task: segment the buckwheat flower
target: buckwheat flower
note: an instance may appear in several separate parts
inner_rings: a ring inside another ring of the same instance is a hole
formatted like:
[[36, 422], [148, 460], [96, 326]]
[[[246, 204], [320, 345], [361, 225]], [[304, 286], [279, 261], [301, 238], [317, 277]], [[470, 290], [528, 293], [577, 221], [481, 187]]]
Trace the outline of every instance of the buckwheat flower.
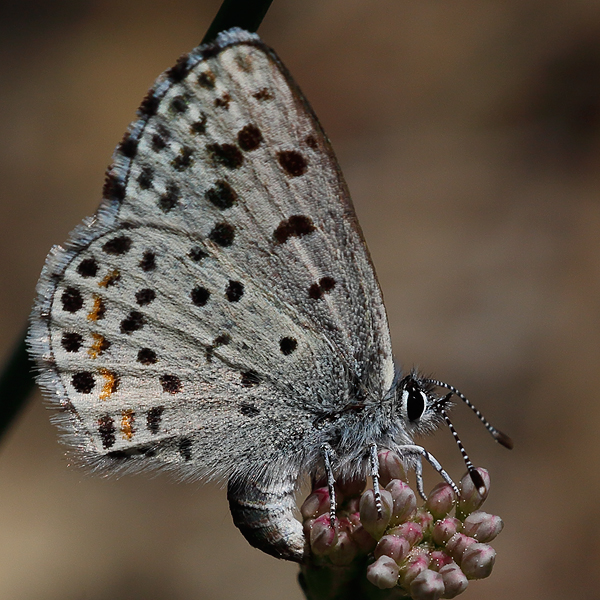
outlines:
[[419, 574], [428, 568], [429, 564], [429, 555], [426, 549], [417, 549], [412, 550], [407, 558], [400, 567], [400, 575], [399, 582], [405, 589], [409, 589], [411, 583]]
[[476, 543], [469, 546], [464, 552], [460, 565], [462, 571], [468, 579], [480, 579], [490, 576], [495, 560], [496, 553], [492, 547], [486, 544], [480, 543]]
[[435, 544], [440, 545], [444, 544], [457, 533], [461, 532], [463, 525], [461, 521], [454, 517], [448, 517], [436, 522], [432, 530], [432, 538]]
[[461, 515], [466, 516], [481, 507], [489, 492], [490, 480], [489, 473], [484, 468], [477, 468], [476, 470], [482, 478], [485, 486], [485, 490], [482, 495], [477, 489], [470, 475], [466, 474], [461, 480], [460, 485], [460, 496], [457, 508], [457, 515], [460, 519]]
[[337, 540], [337, 533], [336, 528], [331, 525], [330, 515], [328, 513], [320, 516], [313, 521], [310, 530], [309, 536], [311, 550], [316, 555], [327, 555], [333, 548]]
[[445, 550], [435, 550], [430, 553], [430, 565], [429, 565], [432, 570], [439, 571], [443, 567], [454, 562], [453, 560]]
[[347, 518], [341, 518], [337, 520], [335, 527], [336, 533], [335, 541], [327, 554], [328, 559], [335, 565], [340, 566], [344, 566], [350, 564], [354, 559], [358, 552], [358, 546], [352, 538], [350, 533], [351, 529], [351, 525]]
[[446, 544], [446, 550], [458, 564], [462, 566], [462, 559], [464, 553], [469, 546], [478, 543], [475, 539], [460, 533], [456, 533]]
[[488, 542], [493, 540], [502, 530], [504, 525], [502, 519], [498, 516], [489, 514], [482, 511], [477, 511], [470, 514], [464, 521], [463, 528], [463, 532], [479, 542]]
[[437, 600], [442, 597], [445, 591], [445, 588], [442, 576], [440, 574], [429, 569], [425, 569], [414, 578], [410, 584], [410, 594], [413, 600]]
[[436, 520], [444, 518], [451, 511], [454, 506], [455, 500], [454, 492], [450, 486], [446, 483], [440, 483], [434, 487], [432, 491], [429, 495], [425, 504], [425, 507]]
[[328, 489], [327, 487], [320, 487], [313, 490], [303, 503], [300, 509], [303, 519], [315, 518], [328, 512], [330, 507], [330, 499]]
[[391, 480], [398, 480], [407, 481], [407, 475], [402, 461], [398, 455], [388, 450], [383, 450], [378, 453], [380, 486], [386, 487]]
[[415, 494], [408, 484], [395, 478], [387, 484], [385, 489], [391, 494], [393, 501], [393, 506], [391, 520], [392, 525], [398, 524], [406, 521], [412, 517], [416, 512], [417, 503]]
[[425, 536], [430, 532], [433, 527], [434, 519], [433, 515], [424, 507], [420, 507], [422, 508], [418, 508], [415, 514], [412, 519], [415, 523], [419, 524], [423, 532], [423, 536]]
[[397, 584], [399, 572], [399, 567], [393, 559], [385, 555], [383, 555], [367, 568], [366, 577], [372, 584], [381, 589], [387, 589], [395, 587]]
[[377, 540], [381, 538], [391, 519], [393, 504], [392, 496], [388, 490], [381, 490], [381, 514], [379, 514], [376, 503], [374, 490], [369, 489], [361, 496], [360, 503], [360, 517], [364, 528], [371, 536]]
[[364, 528], [361, 521], [359, 512], [355, 512], [347, 516], [352, 526], [352, 531], [351, 536], [358, 549], [358, 552], [365, 555], [374, 550], [376, 546], [377, 542]]
[[462, 593], [468, 586], [468, 581], [461, 569], [456, 563], [453, 562], [440, 568], [438, 572], [442, 577], [445, 591], [443, 597], [446, 599], [450, 599], [455, 597]]
[[410, 522], [406, 522], [389, 530], [389, 533], [396, 536], [405, 538], [412, 547], [422, 541], [423, 537], [423, 529], [418, 523]]
[[385, 555], [393, 559], [399, 564], [409, 553], [411, 546], [407, 539], [393, 535], [384, 535], [379, 541], [374, 551], [375, 558]]

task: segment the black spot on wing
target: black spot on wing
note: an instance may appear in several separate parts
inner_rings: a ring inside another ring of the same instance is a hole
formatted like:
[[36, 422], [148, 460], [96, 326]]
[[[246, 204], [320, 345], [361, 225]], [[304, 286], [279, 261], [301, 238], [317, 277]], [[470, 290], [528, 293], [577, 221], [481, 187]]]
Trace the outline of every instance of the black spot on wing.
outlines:
[[78, 352], [83, 344], [83, 337], [81, 334], [74, 332], [64, 332], [62, 336], [61, 343], [64, 350], [68, 352]]
[[104, 449], [107, 449], [113, 446], [115, 442], [115, 435], [116, 429], [114, 423], [114, 421], [110, 415], [104, 415], [98, 419], [98, 430]]
[[158, 406], [152, 408], [147, 412], [147, 416], [146, 420], [147, 428], [152, 434], [157, 434], [160, 428], [163, 412], [164, 414], [164, 406]]
[[315, 227], [310, 217], [302, 215], [294, 215], [288, 219], [282, 220], [273, 233], [276, 243], [283, 244], [291, 237], [301, 237], [309, 234], [315, 231]]
[[193, 161], [192, 159], [193, 151], [190, 147], [184, 146], [180, 149], [180, 153], [176, 156], [172, 162], [174, 168], [179, 171], [184, 171], [192, 165]]
[[95, 379], [92, 373], [88, 371], [82, 371], [74, 374], [71, 379], [71, 382], [76, 391], [80, 393], [87, 394], [91, 393], [95, 386]]
[[142, 258], [139, 264], [140, 268], [145, 272], [153, 271], [156, 267], [156, 257], [155, 253], [147, 249], [143, 254]]
[[297, 342], [294, 338], [288, 337], [283, 337], [280, 341], [280, 347], [281, 353], [287, 356], [291, 354], [296, 350], [297, 346]]
[[145, 288], [136, 292], [135, 296], [137, 304], [141, 306], [144, 306], [149, 304], [156, 298], [156, 294], [154, 290], [149, 288]]
[[155, 364], [157, 361], [157, 357], [156, 352], [149, 348], [143, 348], [138, 351], [137, 357], [137, 361], [142, 364], [147, 366], [148, 365]]
[[197, 286], [192, 289], [190, 294], [192, 302], [196, 306], [200, 307], [205, 306], [208, 301], [210, 297], [210, 291], [202, 286]]
[[237, 202], [238, 198], [237, 194], [228, 182], [223, 180], [217, 180], [212, 188], [208, 189], [205, 196], [213, 205], [222, 210], [230, 208]]
[[131, 238], [125, 235], [120, 235], [106, 242], [102, 247], [102, 249], [105, 253], [113, 255], [122, 255], [126, 253], [130, 250], [132, 243]]
[[238, 144], [243, 151], [251, 151], [258, 148], [263, 140], [262, 134], [259, 128], [253, 124], [248, 124], [238, 132]]
[[115, 174], [109, 172], [106, 176], [103, 188], [103, 198], [109, 200], [121, 202], [125, 199], [125, 188], [123, 184]]
[[151, 167], [145, 166], [147, 167], [143, 167], [138, 177], [137, 176], [137, 181], [141, 189], [145, 190], [149, 189], [152, 185], [154, 176], [154, 172]]
[[171, 183], [167, 185], [165, 193], [161, 195], [158, 201], [158, 206], [163, 212], [167, 213], [173, 209], [177, 205], [180, 195], [180, 191], [177, 185]]
[[83, 298], [79, 289], [73, 286], [66, 287], [61, 296], [61, 300], [62, 306], [64, 311], [74, 313], [81, 309], [83, 305]]
[[174, 66], [167, 71], [167, 76], [175, 83], [179, 83], [186, 77], [190, 70], [188, 63], [188, 55], [184, 55], [179, 58]]
[[191, 249], [188, 254], [189, 257], [195, 262], [199, 262], [204, 258], [208, 257], [208, 253], [201, 248], [196, 246], [196, 247], [191, 248]]
[[182, 383], [180, 379], [176, 375], [170, 374], [165, 374], [160, 376], [159, 380], [165, 393], [175, 394], [180, 392], [182, 388]]
[[291, 177], [298, 177], [306, 173], [308, 167], [308, 163], [305, 157], [297, 151], [280, 151], [277, 155], [278, 160], [280, 165], [286, 174], [287, 174]]
[[257, 416], [261, 411], [252, 404], [243, 401], [240, 405], [240, 413], [247, 417], [253, 417]]
[[230, 169], [238, 169], [242, 165], [244, 158], [242, 153], [238, 147], [232, 144], [221, 144], [216, 143], [207, 145], [207, 150], [214, 163], [224, 166]]
[[126, 157], [132, 159], [136, 156], [138, 147], [138, 140], [131, 137], [130, 133], [126, 133], [119, 146], [119, 151]]
[[126, 318], [121, 321], [120, 325], [120, 329], [121, 333], [126, 334], [130, 334], [136, 331], [141, 329], [145, 325], [146, 321], [143, 315], [139, 311], [132, 310]]
[[234, 280], [230, 280], [226, 289], [225, 293], [226, 297], [229, 302], [238, 302], [242, 297], [244, 293], [244, 287], [242, 283]]
[[209, 239], [218, 245], [223, 247], [227, 247], [232, 245], [235, 237], [235, 230], [233, 226], [227, 223], [217, 223], [213, 228], [209, 234]]
[[80, 262], [77, 268], [77, 273], [82, 277], [87, 278], [91, 277], [95, 277], [98, 271], [98, 264], [94, 258], [86, 258]]

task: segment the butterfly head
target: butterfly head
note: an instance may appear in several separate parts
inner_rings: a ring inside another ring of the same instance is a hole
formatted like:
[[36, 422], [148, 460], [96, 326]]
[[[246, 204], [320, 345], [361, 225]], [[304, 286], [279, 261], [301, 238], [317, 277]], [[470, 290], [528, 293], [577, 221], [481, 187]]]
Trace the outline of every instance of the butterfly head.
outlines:
[[396, 410], [404, 422], [410, 434], [425, 434], [431, 432], [444, 422], [444, 413], [453, 405], [450, 401], [451, 392], [441, 397], [435, 393], [435, 385], [429, 380], [420, 376], [413, 371], [398, 382], [396, 390]]
[[[441, 381], [422, 377], [417, 372], [413, 371], [398, 382], [396, 390], [396, 405], [409, 434], [422, 434], [429, 433], [444, 422], [449, 427], [473, 481], [478, 489], [482, 492], [486, 489], [482, 478], [471, 462], [456, 431], [449, 418], [447, 412], [452, 407], [451, 396], [455, 396], [462, 400], [477, 416], [497, 442], [510, 450], [513, 446], [513, 442], [508, 436], [492, 426], [478, 409], [458, 390], [452, 386]], [[435, 388], [443, 388], [449, 391], [444, 395], [440, 396], [435, 393]]]

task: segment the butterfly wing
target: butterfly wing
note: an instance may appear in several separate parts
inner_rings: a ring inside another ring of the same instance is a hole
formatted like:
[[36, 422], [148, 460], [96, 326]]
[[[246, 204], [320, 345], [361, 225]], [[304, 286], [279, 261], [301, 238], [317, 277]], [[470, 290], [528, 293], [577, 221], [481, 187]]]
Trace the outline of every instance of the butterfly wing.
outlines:
[[38, 297], [32, 314], [29, 343], [40, 369], [39, 381], [49, 398], [62, 408], [61, 422], [69, 438], [92, 464], [109, 469], [172, 466], [180, 476], [288, 474], [314, 460], [319, 437], [314, 418], [356, 403], [379, 402], [392, 385], [393, 367], [388, 327], [379, 287], [342, 177], [328, 141], [312, 111], [276, 56], [253, 34], [235, 30], [220, 35], [216, 43], [194, 50], [158, 79], [114, 155], [99, 211], [74, 231], [66, 247], [52, 250], [38, 285]]

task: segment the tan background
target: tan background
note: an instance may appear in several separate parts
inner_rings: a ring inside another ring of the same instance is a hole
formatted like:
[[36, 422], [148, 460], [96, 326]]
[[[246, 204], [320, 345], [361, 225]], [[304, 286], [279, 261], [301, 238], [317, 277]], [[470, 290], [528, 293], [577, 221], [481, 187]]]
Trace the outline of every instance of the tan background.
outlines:
[[[349, 183], [385, 295], [397, 357], [408, 366], [416, 364], [463, 389], [498, 426], [513, 435], [517, 446], [511, 454], [494, 444], [463, 406], [454, 418], [472, 458], [492, 472], [492, 493], [486, 508], [503, 516], [507, 527], [495, 544], [499, 555], [492, 578], [472, 584], [462, 598], [598, 599], [599, 524], [596, 516], [599, 484], [600, 240], [600, 3], [595, 0], [354, 0], [276, 0], [260, 33], [279, 53], [314, 106], [332, 140]], [[10, 0], [0, 7], [0, 254], [1, 258], [0, 313], [1, 359], [6, 357], [29, 311], [35, 282], [47, 250], [96, 207], [108, 159], [153, 79], [199, 41], [217, 9], [218, 1]], [[0, 447], [0, 599], [14, 600], [300, 599], [293, 565], [277, 561], [249, 547], [230, 523], [224, 491], [214, 486], [176, 485], [163, 478], [130, 477], [115, 481], [92, 478], [68, 466], [37, 394]], [[457, 478], [464, 471], [448, 431], [425, 442]], [[427, 471], [429, 488], [438, 480]]]

